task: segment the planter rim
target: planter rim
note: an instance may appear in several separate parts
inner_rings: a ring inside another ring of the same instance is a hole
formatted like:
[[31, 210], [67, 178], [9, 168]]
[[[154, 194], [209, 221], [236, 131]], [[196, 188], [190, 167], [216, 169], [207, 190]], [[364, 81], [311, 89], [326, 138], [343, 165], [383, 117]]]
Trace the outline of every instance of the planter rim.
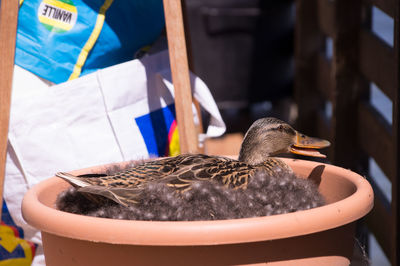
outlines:
[[349, 170], [335, 166], [311, 161], [281, 158], [292, 166], [302, 165], [302, 167], [313, 168], [319, 165], [325, 165], [324, 172], [338, 171], [336, 173], [354, 184], [356, 190], [352, 195], [336, 202], [312, 209], [291, 213], [261, 217], [211, 221], [143, 221], [121, 220], [91, 217], [63, 212], [43, 204], [39, 199], [39, 195], [49, 188], [66, 182], [56, 177], [50, 178], [36, 185], [28, 191], [23, 200], [22, 209], [24, 219], [31, 225], [43, 231], [57, 235], [77, 239], [118, 244], [143, 245], [205, 245], [228, 244], [261, 241], [304, 235], [334, 228], [354, 221], [362, 217], [373, 208], [373, 191], [371, 186], [363, 177]]

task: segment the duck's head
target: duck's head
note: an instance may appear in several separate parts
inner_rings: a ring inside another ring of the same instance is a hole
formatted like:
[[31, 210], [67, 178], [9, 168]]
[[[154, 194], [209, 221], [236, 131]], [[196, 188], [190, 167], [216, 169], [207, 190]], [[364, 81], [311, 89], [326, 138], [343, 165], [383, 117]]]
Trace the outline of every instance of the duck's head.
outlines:
[[260, 119], [254, 122], [245, 135], [239, 154], [239, 160], [251, 164], [255, 164], [262, 163], [267, 157], [285, 153], [292, 153], [316, 157], [327, 157], [316, 150], [330, 146], [330, 141], [309, 137], [295, 130], [288, 124], [278, 119], [269, 117]]

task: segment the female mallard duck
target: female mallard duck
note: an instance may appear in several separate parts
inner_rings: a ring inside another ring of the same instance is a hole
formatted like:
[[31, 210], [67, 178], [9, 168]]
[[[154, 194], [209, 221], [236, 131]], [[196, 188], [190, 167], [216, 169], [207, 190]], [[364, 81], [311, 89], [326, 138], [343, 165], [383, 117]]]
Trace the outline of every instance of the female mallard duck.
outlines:
[[284, 171], [292, 173], [290, 167], [281, 160], [272, 156], [283, 153], [292, 153], [318, 157], [326, 157], [315, 149], [325, 148], [331, 144], [327, 141], [306, 136], [298, 132], [286, 123], [275, 118], [262, 118], [253, 123], [245, 135], [240, 151], [238, 160], [231, 159], [224, 157], [199, 154], [187, 154], [148, 161], [112, 175], [100, 174], [92, 174], [80, 176], [76, 176], [66, 173], [57, 173], [56, 175], [66, 180], [74, 186], [79, 188], [77, 191], [104, 196], [124, 206], [135, 204], [143, 187], [152, 182], [163, 183], [180, 191], [190, 189], [193, 181], [204, 180], [214, 180], [227, 187], [245, 189], [250, 179], [259, 171], [265, 171], [271, 174]]

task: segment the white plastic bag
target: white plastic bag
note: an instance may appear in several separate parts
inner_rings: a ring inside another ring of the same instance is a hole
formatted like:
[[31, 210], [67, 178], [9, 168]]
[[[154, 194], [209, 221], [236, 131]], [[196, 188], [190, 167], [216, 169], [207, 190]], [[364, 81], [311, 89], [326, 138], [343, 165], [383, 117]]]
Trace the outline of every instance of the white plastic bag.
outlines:
[[[40, 234], [23, 221], [20, 210], [20, 206], [24, 193], [35, 184], [54, 175], [57, 171], [66, 171], [115, 162], [147, 158], [152, 155], [162, 155], [169, 146], [168, 137], [177, 130], [174, 126], [175, 113], [172, 83], [168, 57], [168, 52], [164, 51], [144, 58], [113, 66], [62, 84], [50, 86], [35, 76], [35, 78], [26, 77], [27, 73], [20, 69], [16, 70], [9, 130], [9, 143], [7, 156], [4, 198], [17, 225], [24, 227], [26, 239], [40, 244]], [[225, 127], [216, 105], [206, 85], [197, 77], [191, 74], [192, 87], [194, 96], [211, 116], [210, 123], [206, 135], [211, 136], [218, 136], [224, 133]], [[25, 82], [17, 80], [25, 75]], [[31, 88], [31, 84], [35, 84], [36, 88]]]

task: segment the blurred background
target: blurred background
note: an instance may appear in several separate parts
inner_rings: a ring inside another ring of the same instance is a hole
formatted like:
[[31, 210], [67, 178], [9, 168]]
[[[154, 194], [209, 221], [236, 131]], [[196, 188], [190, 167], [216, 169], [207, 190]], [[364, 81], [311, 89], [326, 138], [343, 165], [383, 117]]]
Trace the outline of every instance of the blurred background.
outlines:
[[[277, 1], [247, 0], [186, 0], [186, 14], [191, 54], [191, 68], [210, 88], [227, 125], [227, 133], [223, 138], [229, 149], [222, 151], [229, 154], [236, 154], [244, 133], [252, 122], [260, 117], [273, 116], [289, 122], [308, 134], [315, 135], [321, 132], [315, 125], [320, 117], [328, 126], [322, 131], [327, 139], [339, 142], [328, 151], [328, 160], [333, 163], [348, 167], [368, 177], [382, 200], [389, 210], [392, 202], [392, 184], [373, 156], [365, 156], [355, 142], [348, 156], [357, 156], [364, 166], [359, 167], [355, 164], [343, 163], [336, 159], [340, 151], [340, 123], [340, 115], [351, 110], [346, 106], [365, 101], [373, 108], [379, 121], [391, 132], [393, 121], [393, 103], [389, 96], [372, 81], [367, 81], [362, 72], [364, 66], [352, 65], [351, 56], [347, 62], [357, 71], [344, 71], [343, 81], [356, 88], [356, 99], [351, 101], [338, 97], [313, 97], [322, 91], [314, 92], [307, 88], [309, 77], [304, 77], [304, 73], [312, 78], [319, 75], [326, 79], [321, 81], [318, 77], [310, 83], [316, 87], [326, 84], [328, 79], [335, 80], [332, 86], [340, 89], [340, 67], [328, 69], [338, 73], [339, 78], [335, 78], [333, 72], [325, 76], [320, 62], [322, 57], [322, 66], [337, 64], [343, 54], [339, 50], [341, 43], [341, 35], [351, 34], [352, 27], [356, 27], [356, 33], [364, 29], [371, 33], [386, 47], [394, 48], [394, 19], [377, 6], [357, 2], [358, 6], [349, 7], [348, 14], [357, 7], [360, 14], [353, 16], [360, 19], [352, 24], [350, 15], [343, 13], [343, 21], [349, 20], [349, 31], [343, 30], [347, 25], [336, 26], [336, 33], [330, 36], [329, 28], [324, 21], [335, 18], [324, 18], [324, 9], [335, 1], [298, 1], [285, 0]], [[396, 245], [385, 243], [393, 248], [384, 251], [364, 221], [359, 227], [359, 244], [369, 256], [371, 265], [391, 265], [388, 258]], [[346, 121], [342, 130], [345, 136], [347, 130], [354, 139], [358, 137], [357, 128], [349, 127]], [[318, 54], [317, 63], [306, 61], [310, 50]], [[356, 81], [347, 78], [350, 74], [357, 76]], [[311, 94], [311, 101], [300, 102]], [[208, 150], [209, 153], [220, 153], [217, 147], [216, 150]], [[355, 97], [346, 93], [344, 97]], [[380, 141], [378, 136], [372, 141]], [[355, 116], [349, 113], [350, 120]], [[356, 62], [363, 62], [358, 57]], [[309, 110], [307, 104], [314, 108]], [[359, 121], [354, 121], [355, 126]]]
[[240, 0], [187, 0], [186, 4], [187, 16], [191, 41], [193, 64], [193, 69], [206, 83], [212, 90], [215, 99], [226, 123], [229, 132], [245, 132], [252, 121], [268, 113], [284, 120], [293, 120], [295, 115], [290, 113], [293, 91], [294, 60], [293, 55], [294, 22], [295, 16], [294, 2], [289, 0], [278, 1]]

